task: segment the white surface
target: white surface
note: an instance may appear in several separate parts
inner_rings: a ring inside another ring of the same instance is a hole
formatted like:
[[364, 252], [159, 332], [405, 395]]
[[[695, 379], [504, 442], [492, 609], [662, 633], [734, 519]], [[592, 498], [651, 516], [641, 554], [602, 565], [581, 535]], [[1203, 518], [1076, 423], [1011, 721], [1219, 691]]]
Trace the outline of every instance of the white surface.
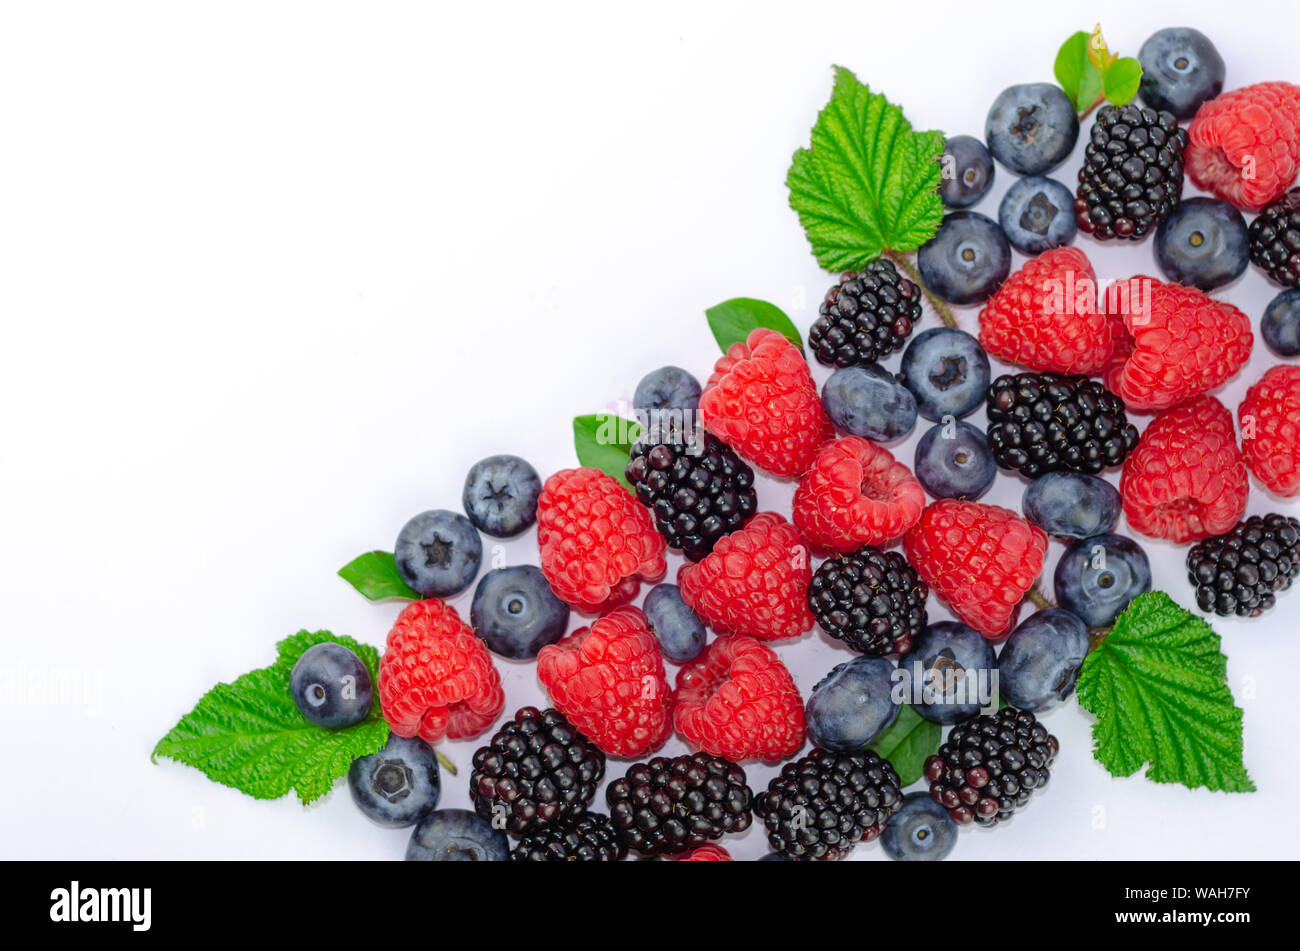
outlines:
[[[334, 575], [357, 552], [389, 547], [404, 519], [425, 508], [457, 506], [465, 469], [488, 452], [518, 452], [545, 474], [573, 463], [569, 419], [629, 396], [642, 373], [671, 361], [705, 377], [717, 352], [701, 312], [728, 296], [757, 296], [784, 306], [805, 333], [830, 277], [818, 269], [785, 196], [784, 173], [830, 91], [832, 63], [842, 63], [904, 106], [917, 127], [981, 134], [987, 104], [1009, 83], [1049, 79], [1056, 46], [1100, 18], [1115, 49], [1131, 54], [1156, 27], [1186, 22], [1207, 31], [1228, 61], [1229, 85], [1296, 77], [1287, 5], [1244, 16], [1246, 5], [1093, 3], [1087, 10], [1047, 4], [722, 4], [460, 6], [228, 3], [200, 8], [164, 3], [5, 6], [0, 23], [0, 125], [6, 137], [0, 186], [0, 396], [0, 467], [3, 709], [0, 857], [400, 857], [407, 833], [371, 827], [340, 787], [318, 808], [249, 799], [177, 764], [150, 765], [150, 747], [211, 684], [271, 661], [274, 641], [301, 628], [328, 628], [381, 645], [398, 605], [370, 605]], [[1050, 789], [1007, 826], [963, 834], [955, 857], [1297, 857], [1300, 821], [1293, 804], [1297, 593], [1265, 621], [1220, 621], [1233, 692], [1245, 710], [1246, 762], [1260, 792], [1239, 797], [1111, 778], [1089, 756], [1089, 721], [1072, 701], [1046, 718], [1063, 745]], [[779, 647], [803, 693], [846, 654], [814, 635]], [[1151, 244], [1103, 248], [1083, 240], [1102, 278], [1152, 271]], [[1158, 586], [1190, 605], [1180, 549], [1146, 540]], [[1273, 292], [1255, 270], [1222, 294], [1257, 319]], [[501, 662], [511, 709], [540, 699], [531, 666]], [[1273, 360], [1260, 344], [1248, 368], [1220, 394], [1231, 408]], [[448, 783], [443, 804], [463, 806], [472, 742], [445, 745], [463, 773]], [[765, 851], [758, 828], [725, 844], [740, 858]], [[1003, 475], [988, 500], [1018, 507], [1021, 483]], [[790, 488], [763, 485], [762, 507], [787, 507]], [[507, 546], [510, 562], [535, 560], [533, 536]], [[1249, 511], [1296, 511], [1253, 490]], [[1000, 167], [987, 215], [1013, 177]], [[54, 682], [74, 688], [58, 702], [40, 693]], [[750, 767], [753, 786], [765, 785], [773, 769]], [[1069, 185], [1079, 154], [1055, 173]]]

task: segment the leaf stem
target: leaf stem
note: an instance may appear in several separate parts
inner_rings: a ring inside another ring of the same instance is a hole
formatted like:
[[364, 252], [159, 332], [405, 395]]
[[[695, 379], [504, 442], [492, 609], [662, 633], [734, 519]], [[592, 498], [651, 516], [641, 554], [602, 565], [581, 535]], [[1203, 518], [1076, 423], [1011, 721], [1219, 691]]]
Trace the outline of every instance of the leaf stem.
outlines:
[[1026, 599], [1040, 609], [1050, 609], [1055, 607], [1055, 604], [1038, 590], [1036, 586], [1030, 588], [1026, 595]]
[[1106, 99], [1104, 91], [1090, 106], [1079, 114], [1080, 120], [1086, 119], [1091, 113], [1105, 103]]
[[943, 323], [950, 328], [957, 328], [958, 324], [949, 307], [927, 289], [921, 279], [919, 272], [906, 255], [893, 251], [886, 251], [885, 256], [895, 263], [906, 275], [912, 281], [920, 287], [924, 295]]
[[435, 749], [436, 757], [440, 765], [449, 773], [454, 776], [458, 774], [458, 770], [455, 764], [440, 751]]

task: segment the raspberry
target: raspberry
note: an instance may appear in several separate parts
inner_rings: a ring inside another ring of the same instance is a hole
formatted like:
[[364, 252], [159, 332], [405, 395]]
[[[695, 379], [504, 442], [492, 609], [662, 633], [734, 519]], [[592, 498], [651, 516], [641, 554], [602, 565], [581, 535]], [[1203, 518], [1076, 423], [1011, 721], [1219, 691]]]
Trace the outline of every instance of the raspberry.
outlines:
[[700, 399], [700, 413], [708, 429], [753, 464], [777, 477], [793, 478], [806, 470], [820, 444], [832, 433], [807, 364], [797, 347], [776, 330], [758, 328], [751, 332], [746, 343], [734, 343], [718, 361]]
[[1248, 230], [1250, 257], [1272, 280], [1285, 287], [1300, 287], [1300, 187], [1291, 190], [1265, 207], [1251, 223]]
[[1261, 483], [1272, 492], [1283, 497], [1292, 497], [1300, 492], [1300, 366], [1280, 365], [1272, 368], [1248, 391], [1238, 410], [1242, 436], [1241, 444], [1246, 465]]
[[936, 595], [945, 601], [955, 616], [992, 640], [1004, 636], [1014, 626], [1020, 603], [1040, 574], [1047, 548], [1047, 534], [1007, 509], [986, 504], [954, 500], [938, 500], [927, 507], [916, 525], [904, 537], [904, 550], [908, 560]]
[[1235, 438], [1230, 412], [1212, 396], [1201, 396], [1158, 414], [1142, 434], [1137, 446], [1125, 461], [1120, 484], [1123, 511], [1131, 527], [1142, 534], [1183, 543], [1226, 532], [1233, 528], [1245, 510], [1249, 486], [1247, 471]]
[[543, 647], [538, 656], [537, 675], [555, 705], [581, 733], [608, 755], [634, 757], [658, 749], [667, 740], [672, 728], [672, 697], [668, 688], [660, 646], [648, 629], [642, 611], [625, 605], [605, 615], [586, 628], [580, 628], [556, 644]]
[[859, 271], [845, 273], [839, 282], [829, 289], [819, 309], [819, 316], [809, 331], [809, 347], [822, 365], [842, 367], [873, 364], [902, 347], [922, 314], [920, 288], [913, 282], [899, 275], [895, 265], [888, 258], [877, 258]]
[[805, 736], [804, 706], [791, 675], [772, 649], [749, 636], [727, 635], [717, 639], [697, 659], [683, 666], [678, 672], [674, 719], [677, 731], [703, 751], [736, 762], [759, 758], [772, 763], [791, 755], [802, 746]]
[[849, 436], [824, 446], [818, 453], [794, 494], [792, 518], [797, 529], [817, 549], [850, 553], [867, 544], [882, 544], [898, 538], [916, 521], [925, 503], [924, 491], [915, 476], [886, 449], [861, 437]]
[[638, 503], [618, 481], [594, 468], [560, 470], [546, 481], [538, 501], [538, 536], [541, 568], [555, 595], [576, 608], [593, 613], [627, 602], [639, 589], [638, 577], [652, 582], [660, 580], [666, 572], [665, 541], [656, 530], [650, 512]]
[[777, 513], [760, 513], [742, 529], [719, 540], [710, 554], [697, 564], [684, 565], [677, 576], [682, 598], [710, 627], [720, 633], [738, 633], [771, 640], [798, 637], [812, 628], [814, 620], [805, 599], [812, 574], [808, 554], [795, 528]]
[[1186, 130], [1190, 141], [1185, 156], [1187, 173], [1197, 186], [1246, 210], [1257, 210], [1282, 195], [1293, 182], [1300, 167], [1300, 86], [1282, 82], [1265, 82], [1228, 92], [1202, 105]]
[[732, 861], [730, 853], [723, 847], [709, 842], [677, 860], [680, 861]]
[[488, 728], [505, 706], [505, 698], [499, 675], [484, 643], [450, 606], [437, 598], [411, 603], [401, 612], [388, 636], [387, 647], [379, 666], [379, 692], [383, 710], [394, 734], [404, 737], [418, 736], [427, 743], [478, 736]]
[[979, 341], [988, 353], [1004, 361], [1040, 371], [1092, 375], [1103, 369], [1112, 353], [1114, 335], [1111, 318], [1098, 310], [1095, 272], [1085, 253], [1075, 247], [1054, 248], [1029, 261], [1015, 274], [1010, 277], [988, 301], [979, 316]]

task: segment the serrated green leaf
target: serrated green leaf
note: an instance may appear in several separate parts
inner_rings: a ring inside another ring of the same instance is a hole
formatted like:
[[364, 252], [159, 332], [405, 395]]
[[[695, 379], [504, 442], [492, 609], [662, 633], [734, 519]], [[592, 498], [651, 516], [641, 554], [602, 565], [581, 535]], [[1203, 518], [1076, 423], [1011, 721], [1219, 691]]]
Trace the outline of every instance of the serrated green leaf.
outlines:
[[624, 471], [628, 463], [631, 446], [642, 431], [642, 427], [635, 421], [608, 414], [594, 414], [575, 418], [573, 422], [575, 450], [580, 465], [597, 469], [613, 477], [630, 490]]
[[420, 600], [420, 595], [409, 587], [401, 577], [396, 567], [394, 555], [390, 552], [372, 551], [359, 556], [339, 570], [338, 574], [368, 599], [374, 601], [390, 598]]
[[836, 66], [834, 91], [812, 130], [810, 148], [796, 151], [787, 178], [791, 207], [797, 212], [818, 262], [828, 270], [843, 271], [861, 267], [885, 251], [913, 251], [934, 235], [945, 212], [938, 194], [944, 138], [942, 132], [915, 132], [899, 107], [889, 103], [883, 95], [873, 93], [847, 69]]
[[1135, 598], [1099, 645], [1085, 659], [1076, 689], [1081, 706], [1098, 718], [1093, 728], [1094, 756], [1115, 776], [1130, 776], [1146, 764], [1146, 777], [1154, 781], [1232, 792], [1246, 792], [1255, 790], [1243, 763], [1242, 712], [1235, 704], [1226, 682], [1226, 657], [1222, 654], [1220, 638], [1204, 620], [1178, 606], [1163, 592], [1155, 591]]
[[1102, 76], [1089, 55], [1090, 33], [1080, 30], [1067, 39], [1058, 52], [1054, 66], [1054, 75], [1077, 112], [1083, 112], [1090, 108], [1103, 91]]
[[1137, 94], [1142, 76], [1142, 69], [1139, 61], [1132, 57], [1123, 57], [1114, 61], [1104, 74], [1104, 89], [1107, 100], [1115, 105], [1123, 105], [1132, 101]]
[[802, 340], [797, 329], [787, 315], [773, 304], [760, 300], [748, 298], [733, 298], [706, 310], [706, 315], [711, 330], [723, 353], [734, 343], [746, 341], [752, 330], [762, 327], [778, 331], [802, 349]]
[[884, 758], [889, 760], [899, 775], [901, 786], [905, 788], [923, 777], [925, 759], [936, 753], [940, 745], [941, 725], [922, 718], [910, 704], [903, 704], [894, 723], [870, 744], [869, 748]]
[[[303, 630], [277, 644], [278, 659], [269, 667], [254, 670], [229, 683], [218, 683], [158, 743], [152, 754], [195, 766], [213, 780], [260, 799], [276, 799], [294, 789], [304, 805], [322, 797], [357, 758], [376, 752], [386, 744], [390, 729], [382, 715], [377, 689], [379, 656], [377, 649], [344, 636]], [[305, 720], [292, 699], [288, 680], [295, 662], [310, 646], [327, 641], [338, 643], [356, 652], [368, 669], [375, 692], [370, 716], [360, 724], [339, 730], [326, 730]]]

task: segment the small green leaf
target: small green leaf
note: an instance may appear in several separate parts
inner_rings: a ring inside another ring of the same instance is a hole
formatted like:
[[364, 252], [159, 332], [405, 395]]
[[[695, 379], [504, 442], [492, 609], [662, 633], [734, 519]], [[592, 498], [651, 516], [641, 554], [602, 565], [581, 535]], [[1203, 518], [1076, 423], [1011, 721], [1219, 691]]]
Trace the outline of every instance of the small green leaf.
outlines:
[[802, 340], [797, 329], [785, 313], [773, 304], [760, 300], [748, 298], [733, 298], [706, 310], [709, 325], [722, 351], [726, 352], [733, 343], [746, 341], [751, 331], [760, 327], [772, 329], [781, 333], [802, 350]]
[[643, 429], [637, 422], [609, 414], [594, 414], [575, 418], [573, 422], [576, 455], [581, 466], [597, 469], [617, 479], [631, 491], [624, 472], [629, 460], [630, 448]]
[[398, 598], [410, 600], [420, 600], [421, 596], [406, 585], [396, 569], [394, 554], [382, 551], [372, 551], [359, 556], [339, 570], [338, 574], [369, 600], [375, 601], [387, 598]]
[[1123, 57], [1114, 61], [1104, 75], [1104, 89], [1107, 100], [1116, 105], [1123, 105], [1132, 101], [1137, 94], [1142, 76], [1142, 69], [1139, 61], [1132, 57]]
[[1100, 24], [1096, 24], [1088, 38], [1087, 47], [1087, 52], [1089, 60], [1096, 69], [1103, 75], [1116, 58], [1114, 54], [1110, 51], [1102, 33]]
[[1091, 107], [1103, 91], [1102, 75], [1089, 57], [1090, 34], [1080, 30], [1066, 40], [1058, 52], [1054, 66], [1054, 71], [1056, 78], [1077, 112], [1082, 113]]
[[941, 737], [941, 726], [923, 718], [908, 704], [904, 704], [900, 709], [894, 723], [872, 742], [869, 748], [884, 758], [889, 760], [899, 775], [901, 786], [905, 788], [923, 777], [925, 760], [938, 751]]

